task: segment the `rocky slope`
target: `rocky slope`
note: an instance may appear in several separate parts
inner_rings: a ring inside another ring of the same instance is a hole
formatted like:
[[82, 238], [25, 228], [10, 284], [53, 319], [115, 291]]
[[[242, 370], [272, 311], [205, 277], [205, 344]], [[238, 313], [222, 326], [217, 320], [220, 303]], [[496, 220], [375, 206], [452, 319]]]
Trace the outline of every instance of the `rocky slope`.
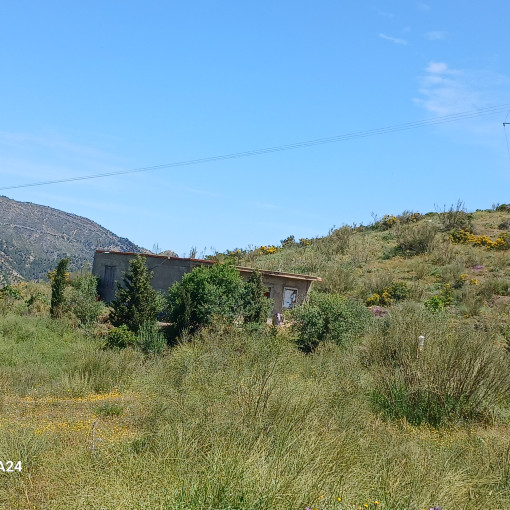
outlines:
[[94, 252], [96, 248], [135, 252], [145, 251], [125, 238], [121, 238], [89, 219], [45, 206], [16, 201], [0, 195], [0, 285], [26, 280], [35, 280], [45, 277], [48, 271], [54, 268], [58, 260], [64, 257], [71, 257], [71, 270], [81, 268], [85, 262], [92, 263]]

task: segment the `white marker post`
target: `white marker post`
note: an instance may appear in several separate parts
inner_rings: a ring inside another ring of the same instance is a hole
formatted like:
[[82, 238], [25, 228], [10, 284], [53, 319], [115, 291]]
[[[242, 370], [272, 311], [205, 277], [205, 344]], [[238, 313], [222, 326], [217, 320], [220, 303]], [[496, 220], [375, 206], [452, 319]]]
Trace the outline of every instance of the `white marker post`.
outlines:
[[422, 351], [423, 353], [424, 348], [424, 344], [425, 338], [422, 334], [418, 338], [418, 346], [417, 357], [419, 356]]

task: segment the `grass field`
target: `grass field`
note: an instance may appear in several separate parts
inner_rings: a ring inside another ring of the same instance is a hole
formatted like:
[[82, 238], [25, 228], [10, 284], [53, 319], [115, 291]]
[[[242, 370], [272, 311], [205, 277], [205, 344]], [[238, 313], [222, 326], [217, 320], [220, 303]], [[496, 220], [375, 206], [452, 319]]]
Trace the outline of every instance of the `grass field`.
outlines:
[[[69, 318], [50, 320], [44, 305], [30, 310], [18, 303], [4, 304], [0, 311], [0, 461], [22, 461], [22, 472], [0, 472], [0, 509], [201, 509], [229, 510], [345, 509], [423, 510], [439, 506], [444, 510], [501, 510], [510, 507], [510, 356], [506, 350], [508, 311], [505, 286], [510, 270], [507, 252], [450, 243], [439, 235], [428, 252], [414, 256], [382, 256], [394, 243], [396, 234], [390, 230], [347, 233], [303, 247], [294, 247], [251, 260], [259, 266], [318, 273], [324, 277], [323, 288], [363, 300], [397, 280], [407, 282], [412, 292], [405, 301], [389, 304], [387, 318], [374, 318], [357, 338], [338, 345], [328, 342], [309, 355], [297, 350], [290, 328], [251, 330], [219, 323], [156, 357], [131, 349], [105, 350], [100, 328], [80, 328]], [[435, 313], [424, 308], [424, 301], [439, 293], [444, 283], [453, 283], [466, 274], [449, 309]], [[505, 216], [496, 212], [479, 214], [474, 220], [479, 231], [504, 222]], [[417, 334], [425, 334], [425, 351], [417, 353]]]

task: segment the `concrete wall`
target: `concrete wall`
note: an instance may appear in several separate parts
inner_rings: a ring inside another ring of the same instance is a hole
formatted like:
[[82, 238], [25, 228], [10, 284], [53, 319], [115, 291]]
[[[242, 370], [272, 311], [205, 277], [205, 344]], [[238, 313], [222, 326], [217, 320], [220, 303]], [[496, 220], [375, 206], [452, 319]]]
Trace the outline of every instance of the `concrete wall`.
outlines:
[[[289, 305], [293, 300], [297, 304], [304, 300], [310, 288], [311, 284], [317, 278], [311, 277], [266, 271], [261, 271], [264, 284], [270, 289], [270, 298], [274, 300], [273, 314], [281, 312], [285, 304]], [[92, 273], [99, 278], [99, 294], [104, 301], [109, 302], [114, 298], [117, 287], [115, 282], [122, 282], [123, 274], [129, 271], [129, 262], [136, 254], [113, 252], [103, 252], [99, 251], [95, 253]], [[202, 265], [212, 265], [212, 262], [193, 259], [161, 257], [161, 256], [146, 255], [145, 258], [148, 269], [153, 272], [152, 284], [153, 288], [164, 293], [176, 282], [181, 280], [185, 273], [189, 272], [195, 267]], [[252, 272], [249, 268], [239, 268], [240, 273], [244, 280], [247, 280]]]

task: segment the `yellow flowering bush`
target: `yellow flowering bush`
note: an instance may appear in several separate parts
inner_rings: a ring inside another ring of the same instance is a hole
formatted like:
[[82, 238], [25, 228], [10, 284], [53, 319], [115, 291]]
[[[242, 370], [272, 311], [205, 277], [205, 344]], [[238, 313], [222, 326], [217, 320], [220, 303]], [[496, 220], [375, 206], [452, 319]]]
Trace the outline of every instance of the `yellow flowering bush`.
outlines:
[[260, 254], [264, 255], [269, 254], [273, 254], [277, 252], [278, 251], [278, 247], [271, 245], [267, 246], [263, 245], [264, 246], [260, 246], [258, 250], [259, 250]]
[[506, 249], [510, 248], [510, 245], [506, 241], [506, 235], [504, 234], [500, 235], [495, 241], [491, 240], [487, 235], [479, 235], [477, 236], [467, 231], [463, 230], [456, 230], [450, 233], [449, 237], [452, 242], [456, 244], [473, 244], [473, 246], [484, 246], [490, 249]]
[[397, 217], [393, 215], [385, 215], [381, 220], [380, 225], [386, 229], [389, 229], [396, 225], [398, 221]]
[[383, 305], [388, 305], [395, 301], [403, 300], [407, 298], [409, 294], [409, 290], [408, 285], [404, 282], [393, 282], [390, 286], [385, 288], [381, 291], [375, 293], [366, 300], [366, 306]]

